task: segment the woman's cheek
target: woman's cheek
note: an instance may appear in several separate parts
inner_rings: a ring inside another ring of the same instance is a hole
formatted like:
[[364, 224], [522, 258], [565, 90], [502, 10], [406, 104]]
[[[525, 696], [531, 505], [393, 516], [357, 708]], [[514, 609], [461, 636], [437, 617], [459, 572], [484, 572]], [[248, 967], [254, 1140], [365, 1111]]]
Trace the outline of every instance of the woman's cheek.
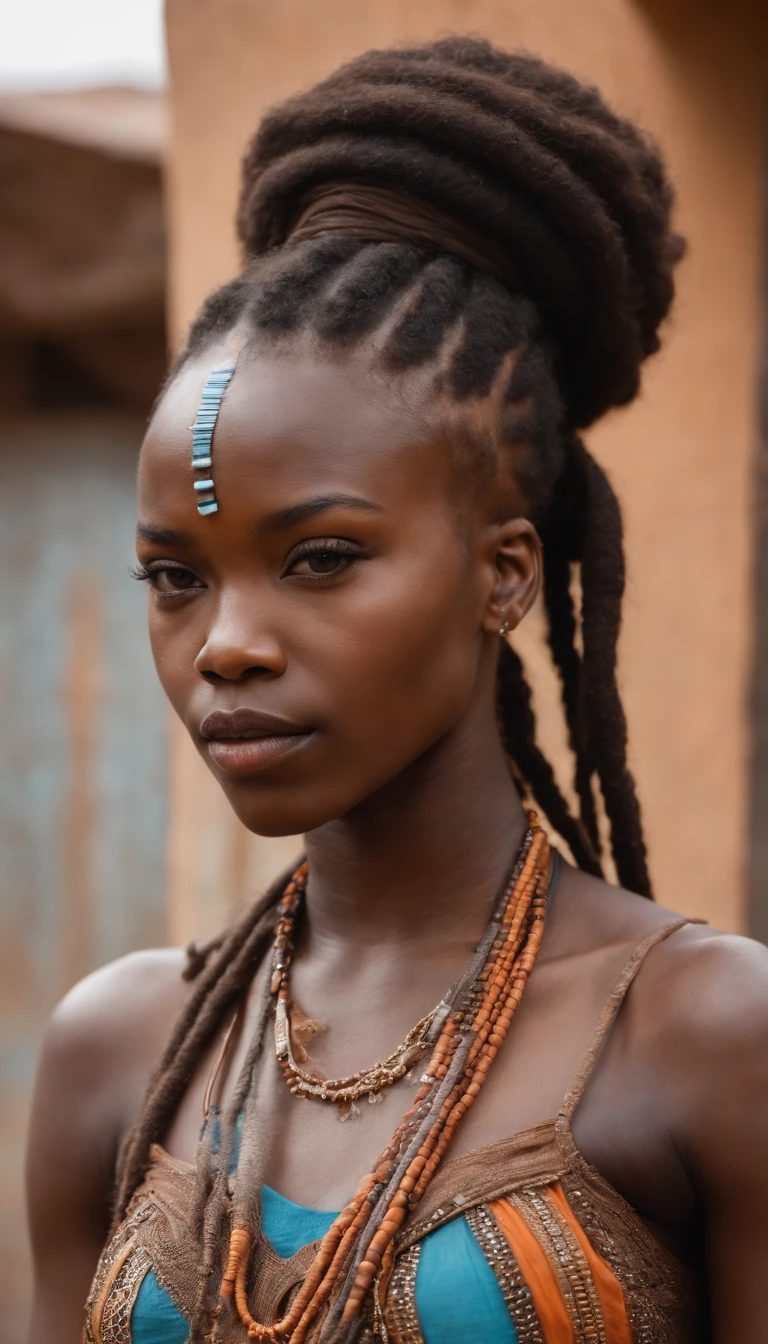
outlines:
[[175, 628], [163, 613], [150, 613], [149, 626], [150, 644], [155, 666], [161, 685], [173, 708], [183, 717], [184, 704], [195, 678], [194, 666], [195, 654], [189, 635]]

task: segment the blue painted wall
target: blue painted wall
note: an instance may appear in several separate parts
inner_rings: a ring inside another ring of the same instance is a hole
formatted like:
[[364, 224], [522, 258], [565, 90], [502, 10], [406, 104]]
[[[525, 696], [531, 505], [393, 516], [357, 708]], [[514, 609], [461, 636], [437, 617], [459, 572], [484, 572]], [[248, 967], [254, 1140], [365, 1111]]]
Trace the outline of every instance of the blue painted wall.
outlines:
[[127, 574], [133, 555], [135, 461], [143, 427], [137, 419], [91, 412], [75, 417], [30, 417], [0, 427], [0, 876], [0, 1342], [18, 1344], [26, 1311], [29, 1277], [21, 1205], [24, 1132], [37, 1050], [50, 1008], [73, 983], [90, 970], [133, 949], [165, 942], [165, 849], [168, 812], [167, 724], [165, 704], [154, 676], [145, 629], [146, 591]]

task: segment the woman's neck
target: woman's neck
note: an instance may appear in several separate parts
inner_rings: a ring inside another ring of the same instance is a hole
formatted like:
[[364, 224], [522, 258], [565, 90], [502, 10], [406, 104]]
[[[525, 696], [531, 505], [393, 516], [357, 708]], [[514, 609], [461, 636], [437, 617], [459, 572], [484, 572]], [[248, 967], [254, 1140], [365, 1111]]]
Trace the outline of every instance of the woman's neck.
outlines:
[[310, 876], [307, 898], [307, 937], [310, 944], [418, 943], [443, 932], [452, 937], [479, 937], [486, 923], [491, 905], [521, 843], [527, 821], [492, 720], [479, 732], [477, 722], [459, 726], [392, 781], [344, 817], [323, 826], [306, 837]]

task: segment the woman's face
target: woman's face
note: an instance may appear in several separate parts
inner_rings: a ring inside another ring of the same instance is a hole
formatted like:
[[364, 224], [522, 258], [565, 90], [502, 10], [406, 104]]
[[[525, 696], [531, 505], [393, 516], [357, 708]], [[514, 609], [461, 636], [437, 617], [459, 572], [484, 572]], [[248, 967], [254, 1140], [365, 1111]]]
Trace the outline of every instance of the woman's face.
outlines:
[[[203, 518], [197, 511], [191, 467], [191, 427], [208, 371], [225, 356], [217, 347], [186, 366], [161, 399], [139, 459], [138, 557], [151, 576], [150, 635], [158, 673], [169, 699], [242, 822], [254, 832], [270, 835], [301, 833], [346, 814], [483, 707], [491, 715], [498, 615], [500, 525], [457, 498], [456, 465], [448, 448], [361, 353], [333, 360], [308, 353], [268, 355], [243, 352], [219, 413], [212, 456], [218, 513]], [[535, 542], [522, 523], [522, 564], [507, 576], [524, 606], [534, 598], [536, 579]]]

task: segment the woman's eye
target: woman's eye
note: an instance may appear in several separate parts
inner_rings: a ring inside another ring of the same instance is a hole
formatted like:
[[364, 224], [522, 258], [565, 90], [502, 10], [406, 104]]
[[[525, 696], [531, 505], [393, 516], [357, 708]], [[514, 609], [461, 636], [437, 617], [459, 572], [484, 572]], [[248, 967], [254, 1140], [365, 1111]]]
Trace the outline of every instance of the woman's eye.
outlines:
[[187, 570], [179, 568], [168, 568], [155, 572], [152, 576], [157, 591], [163, 593], [172, 593], [186, 591], [199, 585], [199, 581], [195, 575]]
[[146, 567], [140, 566], [134, 571], [134, 577], [147, 581], [158, 596], [170, 598], [204, 586], [198, 576], [191, 571], [183, 567], [166, 564]]
[[326, 575], [333, 572], [346, 562], [347, 557], [328, 551], [319, 551], [307, 557], [305, 562], [311, 573]]
[[348, 569], [359, 557], [357, 550], [348, 545], [319, 546], [296, 555], [289, 565], [288, 575], [300, 577], [311, 577], [319, 579], [339, 576]]

